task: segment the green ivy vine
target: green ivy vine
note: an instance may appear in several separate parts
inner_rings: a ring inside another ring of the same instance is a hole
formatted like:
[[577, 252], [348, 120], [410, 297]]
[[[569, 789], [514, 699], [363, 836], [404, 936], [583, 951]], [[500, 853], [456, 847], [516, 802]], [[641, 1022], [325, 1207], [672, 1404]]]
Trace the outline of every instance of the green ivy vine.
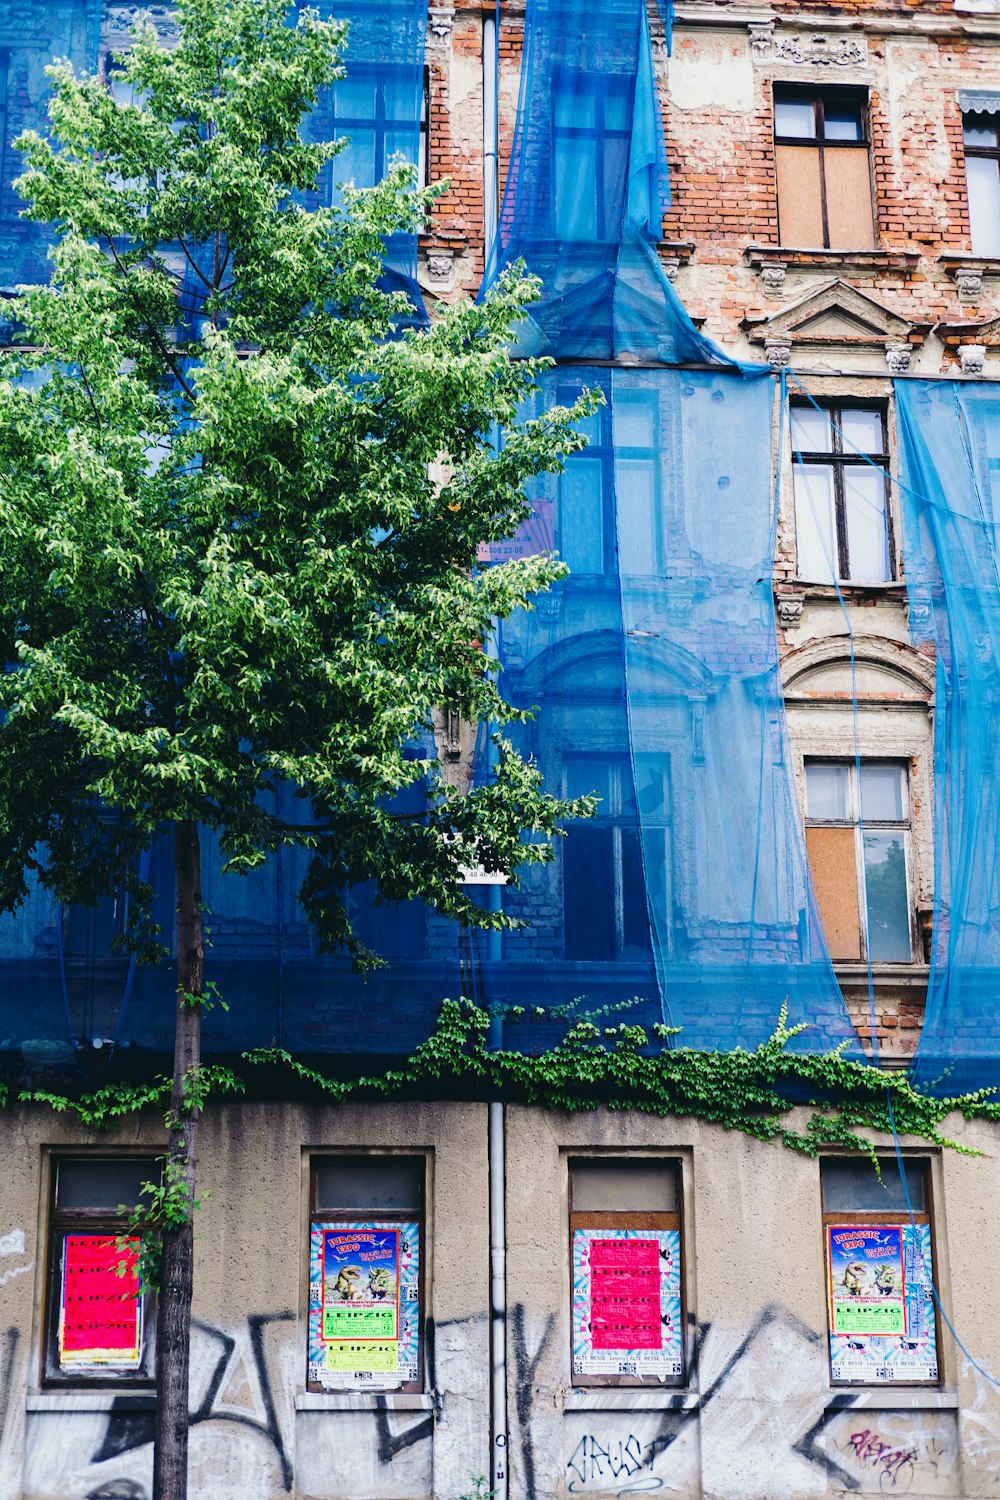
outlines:
[[[663, 1046], [675, 1033], [663, 1026], [601, 1025], [591, 1016], [566, 1020], [566, 1033], [557, 1043], [535, 1053], [488, 1045], [491, 1014], [464, 998], [443, 1002], [433, 1032], [402, 1065], [379, 1073], [329, 1078], [278, 1048], [258, 1049], [241, 1054], [256, 1083], [287, 1095], [287, 1082], [295, 1081], [296, 1095], [334, 1100], [447, 1096], [503, 1099], [574, 1112], [604, 1107], [653, 1115], [694, 1117], [811, 1155], [834, 1145], [874, 1155], [870, 1139], [860, 1132], [892, 1132], [975, 1155], [974, 1149], [944, 1135], [941, 1128], [946, 1115], [956, 1110], [966, 1118], [1000, 1119], [1000, 1104], [993, 1089], [952, 1097], [933, 1097], [915, 1089], [902, 1072], [884, 1071], [844, 1057], [842, 1048], [825, 1054], [799, 1053], [788, 1046], [804, 1027], [788, 1027], [784, 1008], [773, 1036], [756, 1049], [715, 1052]], [[17, 1101], [45, 1104], [60, 1112], [73, 1112], [87, 1127], [108, 1128], [125, 1116], [169, 1102], [170, 1080], [160, 1077], [145, 1085], [110, 1084], [76, 1097], [27, 1088], [15, 1093], [0, 1085], [0, 1105]], [[198, 1072], [198, 1107], [214, 1096], [246, 1093], [248, 1079], [223, 1066], [205, 1066]], [[551, 1020], [554, 1012], [513, 1012], [514, 1021]], [[808, 1111], [800, 1129], [789, 1118], [796, 1107]]]

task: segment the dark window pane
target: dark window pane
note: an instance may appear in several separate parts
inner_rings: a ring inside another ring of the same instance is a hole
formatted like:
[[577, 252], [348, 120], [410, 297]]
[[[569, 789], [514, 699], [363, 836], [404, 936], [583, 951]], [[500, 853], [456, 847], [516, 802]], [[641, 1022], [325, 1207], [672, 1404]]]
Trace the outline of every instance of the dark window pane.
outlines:
[[148, 1159], [80, 1159], [59, 1162], [57, 1166], [56, 1201], [58, 1209], [98, 1209], [115, 1212], [123, 1205], [130, 1207], [139, 1204], [141, 1184], [151, 1180], [160, 1181], [160, 1164]]
[[640, 958], [649, 954], [651, 945], [646, 895], [646, 883], [644, 876], [639, 835], [630, 831], [623, 831], [621, 836], [622, 858], [622, 903], [623, 913], [622, 956], [628, 959]]
[[[853, 1158], [827, 1159], [821, 1163], [823, 1209], [830, 1213], [871, 1212], [907, 1212], [906, 1196], [895, 1157], [880, 1158], [880, 1177], [869, 1159]], [[913, 1211], [924, 1212], [925, 1206], [923, 1163], [904, 1163], [906, 1174], [906, 1188]]]
[[570, 960], [610, 961], [616, 957], [615, 929], [616, 925], [614, 865], [614, 830], [577, 825], [569, 830], [563, 845], [564, 883], [564, 933], [565, 957]]
[[314, 1163], [315, 1191], [315, 1207], [317, 1211], [342, 1211], [364, 1213], [398, 1213], [419, 1212], [423, 1196], [424, 1162], [422, 1158], [372, 1156], [353, 1158], [323, 1158]]
[[861, 100], [829, 99], [825, 101], [824, 116], [824, 134], [826, 139], [837, 140], [862, 141], [864, 136]]
[[674, 1163], [647, 1159], [599, 1159], [571, 1162], [572, 1210], [576, 1212], [618, 1211], [623, 1212], [677, 1212], [679, 1200], [677, 1167]]

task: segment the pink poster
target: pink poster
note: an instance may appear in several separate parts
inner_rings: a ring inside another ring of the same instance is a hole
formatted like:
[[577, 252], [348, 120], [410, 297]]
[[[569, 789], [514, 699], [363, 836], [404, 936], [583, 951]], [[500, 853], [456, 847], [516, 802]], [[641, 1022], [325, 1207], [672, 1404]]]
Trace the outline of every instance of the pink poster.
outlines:
[[675, 1382], [683, 1376], [683, 1333], [681, 1320], [679, 1231], [575, 1228], [573, 1235], [573, 1374], [579, 1376], [627, 1376]]
[[595, 1239], [590, 1242], [590, 1322], [592, 1345], [595, 1350], [632, 1349], [661, 1349], [659, 1245], [655, 1239]]

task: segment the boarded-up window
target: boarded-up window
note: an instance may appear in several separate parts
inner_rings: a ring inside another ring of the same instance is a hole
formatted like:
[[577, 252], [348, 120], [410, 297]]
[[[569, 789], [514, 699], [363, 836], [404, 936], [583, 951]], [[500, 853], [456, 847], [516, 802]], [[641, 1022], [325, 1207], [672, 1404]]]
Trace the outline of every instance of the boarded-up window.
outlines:
[[788, 247], [860, 250], [875, 248], [866, 103], [863, 92], [855, 90], [808, 91], [790, 86], [774, 86], [775, 156], [778, 197], [779, 238]]
[[813, 881], [828, 948], [834, 961], [911, 962], [913, 957], [909, 867], [910, 857], [907, 777], [904, 766], [881, 762], [815, 762], [806, 763], [807, 844]]
[[422, 1156], [325, 1156], [312, 1161], [309, 1260], [309, 1291], [307, 1388], [312, 1391], [419, 1392], [422, 1388], [422, 1296], [424, 1249], [424, 1209], [426, 1162]]
[[940, 1378], [928, 1164], [924, 1159], [879, 1157], [878, 1170], [869, 1158], [831, 1158], [821, 1162], [821, 1175], [831, 1380], [834, 1385], [936, 1384]]
[[615, 1157], [570, 1162], [570, 1219], [572, 1366], [573, 1384], [681, 1385], [684, 1378], [684, 1306], [681, 1266], [680, 1172], [678, 1162], [652, 1157]]
[[53, 1163], [45, 1373], [47, 1384], [97, 1382], [103, 1385], [150, 1385], [153, 1378], [153, 1298], [141, 1289], [139, 1264], [142, 1237], [128, 1226], [132, 1210], [144, 1205], [143, 1184], [159, 1184], [161, 1163], [148, 1157], [86, 1157], [56, 1159]]

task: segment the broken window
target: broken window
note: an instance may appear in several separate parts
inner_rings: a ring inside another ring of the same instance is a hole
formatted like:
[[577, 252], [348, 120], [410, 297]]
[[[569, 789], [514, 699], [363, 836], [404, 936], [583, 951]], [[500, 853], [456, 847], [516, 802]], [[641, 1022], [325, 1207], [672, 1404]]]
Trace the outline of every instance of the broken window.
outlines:
[[82, 1380], [113, 1384], [151, 1382], [153, 1373], [152, 1297], [140, 1291], [139, 1266], [140, 1236], [129, 1229], [130, 1212], [140, 1204], [142, 1184], [160, 1181], [160, 1163], [152, 1159], [87, 1157], [54, 1159], [53, 1170], [45, 1371], [48, 1383], [68, 1383]]
[[684, 1378], [684, 1327], [681, 1246], [680, 1168], [677, 1162], [654, 1157], [602, 1158], [570, 1161], [570, 1213], [572, 1373], [574, 1385], [682, 1385]]
[[806, 761], [806, 838], [814, 887], [830, 955], [835, 961], [908, 962], [913, 961], [913, 928], [911, 902], [909, 792], [905, 766], [879, 761], [816, 761]]
[[421, 1293], [422, 1289], [425, 1158], [371, 1155], [320, 1157], [312, 1161], [309, 1268], [308, 1389], [315, 1391], [421, 1391], [422, 1385]]
[[963, 116], [963, 132], [972, 252], [977, 256], [993, 258], [1000, 257], [1000, 116], [974, 112]]
[[878, 406], [793, 405], [790, 413], [796, 529], [797, 571], [799, 578], [827, 584], [839, 580], [864, 584], [888, 582], [894, 578], [888, 486], [888, 461], [885, 410]]
[[860, 250], [875, 248], [866, 97], [864, 91], [837, 89], [814, 91], [778, 84], [774, 88], [775, 163], [777, 179], [779, 239], [788, 247]]
[[856, 1156], [821, 1161], [821, 1179], [831, 1376], [832, 1384], [937, 1383], [940, 1378], [937, 1351], [937, 1325], [933, 1278], [934, 1259], [931, 1230], [929, 1164], [923, 1159], [902, 1158], [880, 1157], [877, 1168], [868, 1157]]

